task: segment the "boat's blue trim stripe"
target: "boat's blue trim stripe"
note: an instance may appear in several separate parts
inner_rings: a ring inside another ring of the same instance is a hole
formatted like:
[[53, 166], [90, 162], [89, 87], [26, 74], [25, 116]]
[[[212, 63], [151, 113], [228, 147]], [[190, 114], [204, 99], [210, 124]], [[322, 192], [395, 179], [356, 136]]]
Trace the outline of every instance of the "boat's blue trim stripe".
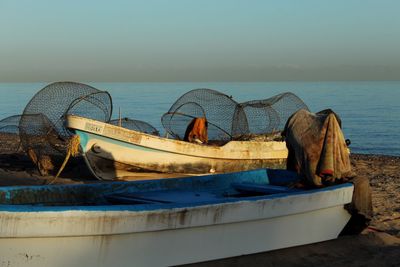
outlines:
[[75, 133], [78, 134], [78, 135], [80, 139], [80, 143], [82, 147], [82, 148], [87, 146], [88, 140], [88, 135], [84, 132], [77, 130], [75, 130]]
[[90, 139], [98, 139], [104, 141], [104, 142], [113, 144], [131, 149], [145, 151], [149, 151], [159, 153], [167, 153], [161, 150], [149, 148], [133, 144], [123, 141], [114, 139], [91, 133], [84, 132], [79, 130], [75, 130], [78, 135], [79, 135], [81, 140], [80, 140], [82, 147], [86, 147], [89, 140]]
[[229, 198], [222, 198], [218, 200], [209, 201], [193, 203], [179, 203], [157, 204], [124, 205], [91, 206], [48, 206], [26, 205], [0, 205], [0, 212], [52, 212], [75, 211], [133, 211], [131, 212], [139, 211], [147, 211], [180, 208], [187, 208], [196, 207], [204, 205], [210, 205], [228, 203], [233, 203], [243, 201], [250, 201], [250, 202], [262, 200], [267, 200], [307, 194], [314, 194], [322, 192], [326, 192], [353, 186], [350, 182], [345, 184], [337, 185], [324, 188], [297, 192], [286, 193], [263, 196], [253, 197]]

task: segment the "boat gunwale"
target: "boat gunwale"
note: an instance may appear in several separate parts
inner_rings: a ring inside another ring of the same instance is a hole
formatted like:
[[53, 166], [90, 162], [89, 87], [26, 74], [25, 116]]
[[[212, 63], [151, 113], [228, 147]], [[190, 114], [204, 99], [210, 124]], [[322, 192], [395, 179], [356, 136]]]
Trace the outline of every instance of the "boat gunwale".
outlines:
[[[0, 204], [0, 214], [3, 212], [66, 212], [71, 211], [94, 212], [117, 212], [124, 211], [129, 212], [158, 211], [176, 209], [198, 208], [215, 205], [233, 204], [243, 202], [249, 202], [266, 201], [281, 198], [294, 197], [304, 195], [309, 195], [322, 193], [330, 191], [338, 190], [349, 187], [354, 187], [352, 183], [344, 183], [323, 188], [273, 194], [247, 197], [242, 197], [218, 198], [218, 200], [214, 200], [191, 203], [173, 203], [151, 204], [129, 204], [107, 205], [94, 205], [90, 206], [86, 205], [68, 206], [69, 205], [61, 206], [44, 206], [28, 204]], [[0, 188], [2, 192], [8, 189], [29, 189], [29, 186], [21, 187], [17, 186]], [[82, 185], [62, 185], [59, 187], [78, 186], [90, 186], [90, 184], [86, 184]]]
[[[188, 142], [181, 140], [177, 140], [149, 134], [121, 127], [111, 124], [75, 115], [68, 115], [66, 120], [68, 128], [102, 137], [112, 139], [121, 142], [146, 148], [150, 148], [156, 150], [171, 153], [196, 157], [209, 158], [207, 155], [201, 155], [194, 153], [189, 153], [186, 151], [179, 152], [169, 149], [162, 149], [151, 144], [151, 139], [156, 140], [161, 142], [165, 142], [173, 144], [177, 144], [181, 146], [188, 147], [188, 151], [192, 150], [194, 151], [205, 150], [200, 154], [207, 153], [221, 153], [238, 144], [251, 144], [258, 145], [267, 144], [272, 145], [276, 144], [283, 147], [281, 149], [274, 151], [277, 152], [283, 148], [286, 153], [283, 157], [272, 157], [269, 159], [281, 158], [286, 160], [287, 153], [285, 143], [284, 141], [241, 141], [229, 140], [226, 144], [219, 146], [206, 145]], [[148, 139], [145, 145], [131, 140], [126, 140], [120, 136], [113, 136], [109, 134], [101, 133], [81, 127], [77, 127], [75, 120], [81, 123], [91, 122], [103, 126], [103, 132], [106, 127], [111, 129], [115, 129], [124, 133], [137, 135]], [[238, 158], [220, 157], [214, 157], [218, 159], [222, 158], [230, 160]], [[248, 158], [252, 160], [257, 158]]]

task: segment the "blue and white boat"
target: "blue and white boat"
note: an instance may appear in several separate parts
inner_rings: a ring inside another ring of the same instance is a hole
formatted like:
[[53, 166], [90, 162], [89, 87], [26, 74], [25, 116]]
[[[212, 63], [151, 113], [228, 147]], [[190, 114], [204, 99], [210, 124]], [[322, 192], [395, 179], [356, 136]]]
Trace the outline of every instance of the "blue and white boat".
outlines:
[[134, 176], [139, 172], [178, 173], [187, 175], [194, 174], [223, 173], [241, 171], [262, 168], [282, 168], [285, 164], [288, 152], [284, 141], [231, 141], [221, 146], [206, 145], [165, 138], [128, 129], [107, 123], [73, 115], [69, 115], [66, 119], [66, 126], [79, 137], [82, 154], [88, 167], [94, 176], [102, 180], [124, 179], [126, 177]]
[[344, 209], [344, 205], [351, 202], [353, 191], [353, 184], [344, 184], [318, 189], [304, 191], [287, 187], [299, 177], [288, 171], [259, 169], [250, 171], [194, 177], [126, 182], [108, 182], [79, 185], [0, 187], [0, 266], [87, 266], [166, 266], [199, 262], [272, 250], [327, 240], [336, 238], [350, 218], [350, 214]]

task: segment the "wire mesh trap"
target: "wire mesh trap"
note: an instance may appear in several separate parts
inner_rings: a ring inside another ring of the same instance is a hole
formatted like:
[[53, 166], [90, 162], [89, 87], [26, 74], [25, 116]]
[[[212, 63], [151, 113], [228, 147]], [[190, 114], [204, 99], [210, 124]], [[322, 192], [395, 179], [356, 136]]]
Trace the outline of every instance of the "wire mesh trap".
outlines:
[[283, 93], [264, 100], [254, 100], [241, 103], [236, 102], [232, 97], [211, 89], [195, 89], [181, 96], [162, 117], [161, 121], [166, 131], [173, 137], [177, 139], [182, 140], [188, 126], [194, 118], [205, 117], [208, 123], [208, 136], [210, 140], [224, 141], [235, 140], [250, 140], [254, 138], [267, 137], [271, 137], [275, 138], [283, 129], [288, 118], [294, 113], [300, 109], [308, 109], [307, 105], [298, 97], [292, 93]]

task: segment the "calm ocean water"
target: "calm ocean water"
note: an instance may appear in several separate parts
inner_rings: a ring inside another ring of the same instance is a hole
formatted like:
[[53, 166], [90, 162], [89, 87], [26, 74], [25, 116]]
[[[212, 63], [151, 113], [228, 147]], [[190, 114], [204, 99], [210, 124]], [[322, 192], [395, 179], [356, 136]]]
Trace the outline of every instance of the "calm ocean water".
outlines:
[[[88, 83], [96, 88], [109, 91], [113, 99], [114, 109], [113, 118], [118, 117], [118, 110], [121, 109], [122, 116], [142, 120], [148, 122], [163, 132], [160, 120], [162, 114], [166, 112], [177, 98], [189, 90], [197, 88], [207, 88], [214, 89], [232, 96], [238, 102], [257, 99], [264, 99], [283, 92], [292, 92], [299, 96], [310, 108], [313, 113], [329, 107], [341, 116], [345, 137], [352, 141], [351, 149], [355, 153], [395, 155], [400, 157], [400, 81], [393, 82], [279, 82], [257, 83]], [[46, 85], [45, 83], [0, 83], [0, 119], [12, 115], [21, 114], [25, 106], [34, 94]]]

